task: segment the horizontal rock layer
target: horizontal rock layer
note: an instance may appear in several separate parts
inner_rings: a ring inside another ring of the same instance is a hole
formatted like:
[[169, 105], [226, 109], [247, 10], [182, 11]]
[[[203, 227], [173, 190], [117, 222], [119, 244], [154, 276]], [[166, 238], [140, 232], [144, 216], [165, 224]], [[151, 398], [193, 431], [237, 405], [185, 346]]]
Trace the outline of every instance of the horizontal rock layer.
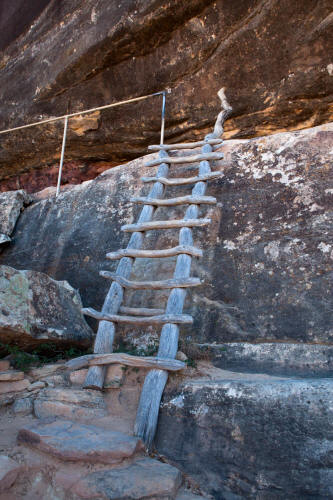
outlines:
[[[28, 8], [20, 1], [2, 13], [0, 45], [3, 50], [0, 59], [1, 70], [0, 81], [2, 104], [0, 115], [2, 128], [15, 126], [72, 111], [78, 111], [172, 87], [172, 91], [167, 100], [166, 135], [168, 139], [187, 140], [194, 132], [200, 137], [211, 127], [219, 106], [215, 91], [224, 86], [234, 110], [232, 118], [226, 126], [229, 137], [262, 135], [276, 131], [313, 126], [332, 120], [331, 94], [333, 86], [331, 1], [324, 0], [315, 4], [310, 0], [301, 2], [248, 0], [233, 2], [198, 0], [138, 0], [118, 3], [105, 0], [65, 0], [59, 3], [46, 0], [34, 0]], [[161, 99], [156, 97], [139, 103], [70, 120], [66, 154], [67, 160], [125, 160], [142, 154], [147, 144], [158, 141]], [[63, 123], [58, 122], [2, 136], [0, 158], [0, 177], [4, 179], [46, 164], [55, 164], [60, 152]]]
[[[199, 215], [213, 219], [209, 228], [194, 228], [194, 244], [204, 250], [204, 258], [193, 259], [192, 275], [204, 279], [204, 285], [188, 292], [189, 299], [183, 311], [194, 316], [194, 326], [182, 327], [184, 349], [194, 343], [271, 342], [281, 341], [333, 344], [333, 333], [331, 323], [332, 295], [332, 266], [333, 248], [331, 240], [333, 193], [331, 154], [333, 146], [333, 125], [329, 124], [306, 131], [280, 134], [246, 141], [226, 141], [222, 148], [226, 160], [213, 163], [213, 170], [224, 170], [224, 178], [209, 182], [207, 194], [215, 196], [218, 202], [216, 207], [203, 207]], [[0, 255], [0, 263], [23, 269], [29, 268], [46, 273], [55, 279], [66, 280], [80, 292], [84, 305], [100, 310], [109, 285], [99, 274], [100, 269], [115, 270], [117, 263], [106, 259], [106, 253], [127, 247], [129, 236], [120, 231], [120, 227], [136, 220], [140, 208], [129, 202], [130, 197], [146, 194], [149, 188], [141, 183], [140, 176], [153, 174], [152, 169], [144, 166], [146, 160], [155, 156], [149, 156], [110, 170], [90, 181], [63, 192], [56, 201], [51, 197], [32, 204], [22, 214], [17, 224], [13, 242]], [[176, 258], [161, 259], [137, 259], [131, 276], [132, 280], [163, 279], [172, 278]], [[164, 307], [168, 292], [126, 292], [124, 305], [135, 307]], [[177, 244], [177, 230], [148, 232], [144, 247], [156, 249], [168, 248]], [[144, 328], [126, 329], [117, 325], [117, 333], [124, 335], [156, 341], [158, 330]], [[184, 207], [157, 209], [156, 219], [183, 218]], [[184, 167], [173, 166], [169, 176], [194, 176], [197, 171], [192, 165]], [[189, 194], [191, 186], [167, 187], [166, 197]]]

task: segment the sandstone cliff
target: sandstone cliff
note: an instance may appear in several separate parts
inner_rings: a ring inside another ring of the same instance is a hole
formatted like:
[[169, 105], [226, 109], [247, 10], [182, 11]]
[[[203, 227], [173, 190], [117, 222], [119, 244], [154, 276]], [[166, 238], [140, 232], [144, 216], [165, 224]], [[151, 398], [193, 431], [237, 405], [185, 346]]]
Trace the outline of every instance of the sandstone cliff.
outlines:
[[[161, 0], [136, 0], [112, 2], [105, 0], [42, 0], [34, 0], [28, 9], [23, 1], [2, 12], [0, 41], [2, 49], [0, 56], [1, 128], [14, 126], [46, 117], [65, 114], [69, 108], [77, 111], [171, 87], [173, 91], [167, 102], [167, 139], [173, 141], [204, 134], [212, 125], [218, 105], [216, 92], [223, 84], [235, 111], [226, 126], [227, 137], [245, 137], [263, 135], [278, 131], [305, 128], [332, 120], [333, 61], [331, 57], [333, 46], [331, 0], [292, 2], [285, 0], [244, 0], [233, 2], [206, 0], [171, 1]], [[147, 144], [157, 141], [160, 116], [160, 101], [156, 97], [140, 104], [106, 111], [70, 125], [66, 159], [122, 161], [142, 155]], [[1, 137], [0, 164], [0, 180], [58, 161], [63, 124], [56, 123]], [[29, 186], [29, 178], [21, 178], [21, 185], [11, 186], [11, 190]], [[86, 171], [82, 178], [90, 178]]]

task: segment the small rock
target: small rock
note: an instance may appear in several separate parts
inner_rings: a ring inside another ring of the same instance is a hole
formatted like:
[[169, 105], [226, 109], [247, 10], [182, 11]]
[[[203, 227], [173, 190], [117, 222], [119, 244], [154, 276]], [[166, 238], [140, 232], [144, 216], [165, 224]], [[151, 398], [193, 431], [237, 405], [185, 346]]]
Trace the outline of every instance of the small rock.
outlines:
[[179, 470], [169, 465], [150, 458], [145, 458], [135, 462], [128, 466], [121, 468], [100, 471], [91, 473], [73, 486], [72, 491], [82, 498], [89, 498], [102, 497], [111, 500], [123, 500], [127, 499], [136, 500], [152, 498], [165, 499], [174, 498], [182, 480], [181, 474]]
[[35, 415], [39, 418], [60, 417], [70, 419], [88, 420], [97, 418], [107, 416], [107, 408], [102, 394], [96, 391], [61, 388], [56, 389], [45, 389], [39, 393], [34, 403], [34, 407]]
[[3, 493], [6, 489], [10, 488], [15, 481], [21, 467], [13, 460], [7, 456], [3, 455], [0, 455], [0, 493]]
[[15, 414], [26, 415], [28, 415], [32, 413], [33, 409], [33, 403], [31, 399], [32, 398], [22, 398], [16, 400], [13, 406], [13, 410]]
[[46, 384], [44, 383], [46, 382], [38, 381], [33, 383], [28, 387], [28, 391], [31, 391], [40, 390], [44, 388], [45, 388]]
[[0, 360], [0, 371], [4, 371], [9, 370], [10, 366], [10, 362], [7, 360]]
[[55, 374], [57, 372], [65, 369], [65, 368], [64, 364], [61, 364], [56, 363], [52, 364], [48, 364], [41, 367], [31, 369], [28, 373], [29, 377], [33, 378], [34, 380], [41, 379], [48, 377]]
[[7, 371], [1, 371], [0, 374], [0, 382], [14, 381], [23, 380], [24, 378], [24, 372], [13, 370], [9, 370]]
[[181, 361], [185, 361], [184, 362], [188, 360], [188, 358], [182, 351], [178, 351], [176, 355], [176, 359]]
[[0, 394], [3, 394], [13, 392], [18, 392], [22, 391], [26, 389], [30, 386], [30, 382], [26, 379], [23, 380], [11, 382], [0, 382]]
[[132, 456], [143, 449], [143, 442], [138, 438], [134, 437], [118, 432], [109, 431], [92, 425], [86, 425], [64, 420], [58, 420], [54, 422], [46, 424], [39, 424], [21, 429], [18, 435], [18, 443], [27, 445], [66, 461], [82, 461], [92, 463], [97, 463], [114, 464]]
[[84, 382], [87, 374], [88, 373], [88, 369], [80, 369], [82, 370], [78, 370], [71, 372], [69, 377], [72, 384], [75, 385], [83, 385]]
[[117, 388], [121, 387], [124, 381], [125, 375], [124, 365], [119, 364], [116, 364], [108, 366], [105, 379], [104, 385], [104, 389], [108, 389]]

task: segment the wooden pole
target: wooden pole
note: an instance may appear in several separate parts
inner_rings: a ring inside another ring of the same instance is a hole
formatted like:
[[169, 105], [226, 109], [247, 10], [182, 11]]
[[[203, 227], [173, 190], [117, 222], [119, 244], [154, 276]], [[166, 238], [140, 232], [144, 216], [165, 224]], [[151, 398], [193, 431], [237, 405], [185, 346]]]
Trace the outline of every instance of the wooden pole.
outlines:
[[[114, 323], [100, 320], [94, 346], [94, 354], [112, 353], [113, 348], [113, 344], [115, 332], [115, 327]], [[118, 283], [113, 282], [104, 301], [102, 312], [110, 314], [117, 314], [121, 305], [123, 298], [123, 289]], [[89, 368], [85, 381], [84, 387], [102, 390], [105, 376], [105, 367], [97, 366], [93, 366]], [[129, 257], [123, 257], [120, 261], [117, 268], [116, 274], [125, 278], [129, 278], [133, 265], [134, 259]], [[134, 232], [131, 236], [127, 249], [140, 249], [142, 245], [144, 236], [142, 232]], [[142, 209], [138, 222], [143, 223], [151, 220], [156, 209], [150, 205], [145, 205]], [[156, 181], [147, 197], [157, 198], [163, 196], [164, 185]], [[169, 167], [166, 163], [162, 163], [159, 167], [156, 177], [167, 177], [169, 169]], [[162, 150], [159, 154], [161, 158], [169, 156]]]

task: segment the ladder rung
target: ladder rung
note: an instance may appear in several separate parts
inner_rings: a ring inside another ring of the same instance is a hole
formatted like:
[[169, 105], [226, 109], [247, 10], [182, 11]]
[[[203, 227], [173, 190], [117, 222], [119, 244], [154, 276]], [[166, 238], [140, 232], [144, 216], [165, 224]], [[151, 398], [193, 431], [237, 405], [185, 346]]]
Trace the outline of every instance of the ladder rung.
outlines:
[[184, 219], [167, 221], [154, 221], [141, 223], [129, 224], [122, 226], [120, 230], [127, 232], [137, 232], [153, 230], [160, 229], [167, 229], [187, 227], [201, 227], [210, 224], [211, 219]]
[[193, 277], [185, 278], [175, 278], [163, 280], [155, 281], [132, 281], [125, 278], [114, 273], [107, 271], [100, 271], [99, 273], [102, 277], [113, 280], [123, 287], [133, 289], [149, 289], [156, 290], [163, 289], [184, 288], [202, 285], [201, 279]]
[[151, 316], [162, 315], [166, 312], [165, 311], [164, 309], [150, 308], [138, 308], [122, 306], [119, 308], [119, 312], [125, 315], [140, 316]]
[[172, 206], [186, 204], [209, 204], [211, 205], [216, 204], [217, 201], [215, 197], [209, 196], [197, 196], [189, 195], [185, 196], [167, 199], [156, 199], [144, 197], [134, 197], [129, 201], [136, 203], [144, 205], [165, 206]]
[[200, 162], [204, 160], [210, 161], [215, 160], [219, 160], [223, 159], [224, 155], [223, 153], [210, 152], [212, 153], [203, 153], [191, 156], [177, 157], [168, 157], [168, 156], [160, 158], [155, 159], [145, 164], [146, 167], [153, 167], [162, 164], [162, 163], [173, 164], [189, 163]]
[[164, 185], [170, 186], [185, 185], [213, 179], [218, 178], [224, 175], [223, 171], [217, 171], [209, 173], [199, 176], [184, 178], [177, 178], [155, 177], [142, 177], [141, 179], [144, 183], [153, 182], [159, 182]]
[[129, 316], [125, 316], [114, 314], [110, 314], [104, 313], [97, 311], [92, 308], [83, 308], [82, 310], [83, 314], [94, 318], [98, 320], [102, 320], [107, 321], [118, 323], [123, 323], [139, 325], [140, 324], [144, 325], [155, 324], [165, 324], [169, 323], [180, 324], [192, 324], [193, 320], [192, 316], [184, 314], [166, 314], [153, 316], [149, 317]]
[[207, 144], [214, 145], [220, 145], [224, 142], [223, 141], [222, 139], [211, 139], [207, 140], [188, 143], [162, 144], [164, 145], [152, 145], [148, 146], [148, 150], [153, 151], [165, 150], [165, 151], [169, 150], [184, 149], [193, 149]]
[[66, 363], [66, 367], [71, 370], [77, 370], [84, 367], [89, 366], [116, 364], [146, 368], [157, 368], [166, 370], [175, 371], [182, 369], [186, 366], [184, 362], [177, 360], [146, 356], [137, 356], [121, 353], [111, 353], [107, 354], [97, 354], [87, 355], [72, 359]]
[[137, 258], [162, 258], [175, 256], [181, 254], [186, 254], [191, 255], [195, 257], [202, 257], [203, 253], [201, 249], [192, 246], [180, 245], [169, 249], [157, 250], [151, 250], [129, 249], [121, 249], [115, 252], [111, 252], [105, 255], [109, 260], [118, 260], [124, 257]]

